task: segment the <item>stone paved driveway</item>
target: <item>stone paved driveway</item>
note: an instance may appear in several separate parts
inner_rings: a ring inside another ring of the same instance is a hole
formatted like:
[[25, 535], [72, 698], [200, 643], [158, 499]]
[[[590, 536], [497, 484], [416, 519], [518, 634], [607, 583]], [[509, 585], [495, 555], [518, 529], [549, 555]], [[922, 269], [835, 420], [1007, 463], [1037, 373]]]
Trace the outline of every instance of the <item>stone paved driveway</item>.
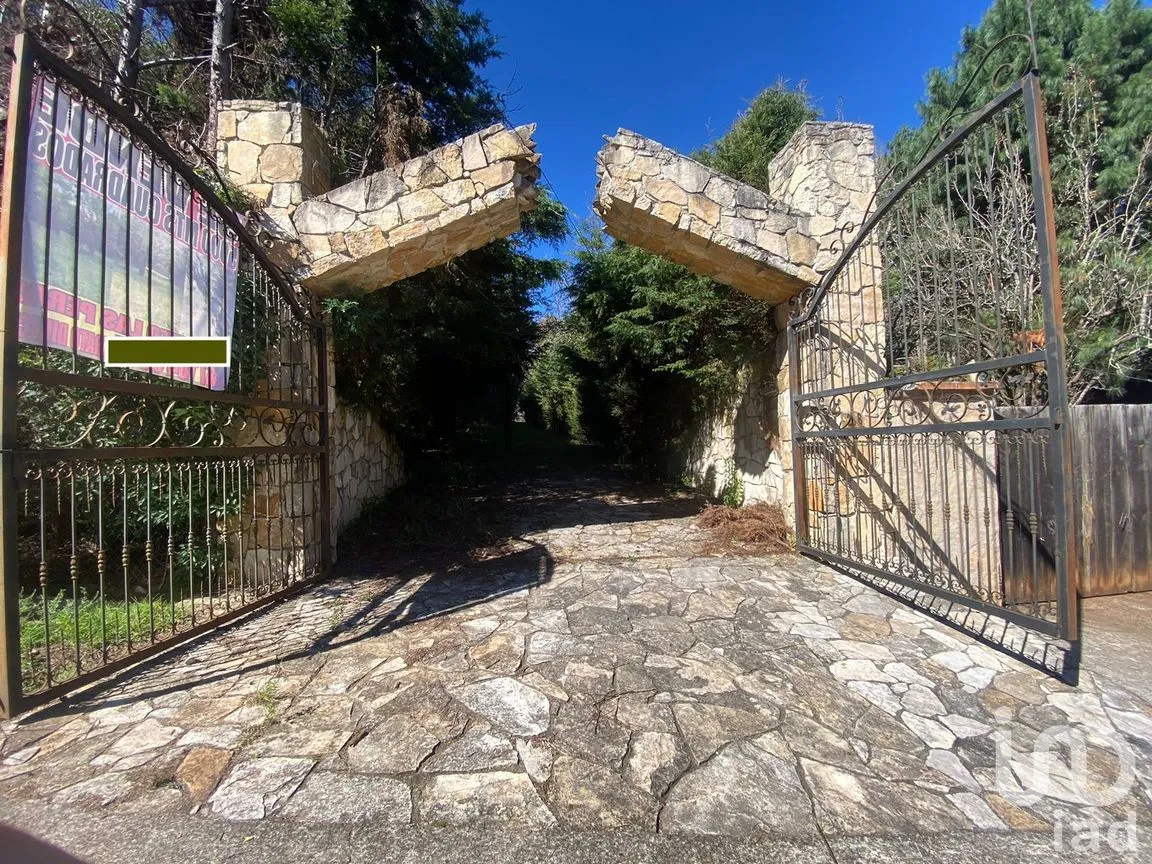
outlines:
[[791, 555], [751, 558], [691, 557], [701, 541], [691, 517], [695, 502], [645, 492], [612, 479], [581, 477], [508, 489], [516, 537], [490, 559], [406, 569], [366, 560], [344, 563], [348, 574], [156, 662], [88, 700], [1, 727], [0, 798], [109, 813], [190, 814], [197, 820], [290, 820], [294, 822], [637, 829], [650, 832], [780, 836], [818, 842], [840, 835], [1071, 830], [1079, 825], [1146, 824], [1152, 784], [1152, 708], [1115, 685], [1099, 690], [1089, 669], [1073, 690], [819, 564]]

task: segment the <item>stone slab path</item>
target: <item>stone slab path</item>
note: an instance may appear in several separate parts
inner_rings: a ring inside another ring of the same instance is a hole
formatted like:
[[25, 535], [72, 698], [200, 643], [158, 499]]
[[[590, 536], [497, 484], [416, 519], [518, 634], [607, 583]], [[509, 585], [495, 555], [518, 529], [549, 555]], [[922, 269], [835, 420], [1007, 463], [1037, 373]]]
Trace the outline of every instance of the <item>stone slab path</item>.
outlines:
[[0, 725], [0, 819], [23, 808], [226, 824], [264, 820], [271, 824], [563, 831], [617, 829], [673, 836], [769, 837], [822, 847], [854, 837], [1021, 831], [1060, 839], [1077, 831], [1129, 825], [1146, 839], [1152, 795], [1152, 706], [1114, 683], [1098, 685], [1089, 668], [1074, 689], [820, 564], [797, 556], [693, 557], [704, 539], [692, 523], [698, 503], [604, 476], [514, 482], [504, 492], [514, 529], [500, 551], [480, 560], [439, 562], [422, 569], [364, 557], [343, 564], [344, 575], [153, 662], [80, 701]]

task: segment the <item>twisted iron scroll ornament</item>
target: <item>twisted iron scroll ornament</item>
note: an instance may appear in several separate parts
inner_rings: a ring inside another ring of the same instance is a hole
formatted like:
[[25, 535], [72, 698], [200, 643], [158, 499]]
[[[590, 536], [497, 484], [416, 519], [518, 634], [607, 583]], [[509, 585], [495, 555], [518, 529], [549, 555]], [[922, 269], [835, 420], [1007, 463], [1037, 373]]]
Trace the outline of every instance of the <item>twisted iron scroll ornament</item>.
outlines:
[[53, 422], [21, 425], [21, 444], [32, 449], [53, 449], [114, 447], [221, 447], [233, 445], [277, 448], [318, 445], [320, 438], [318, 413], [303, 406], [298, 409], [285, 406], [253, 406], [234, 403], [196, 402], [162, 397], [56, 387], [35, 389], [26, 381], [20, 385], [19, 400], [28, 407], [20, 412], [22, 417], [44, 416]]

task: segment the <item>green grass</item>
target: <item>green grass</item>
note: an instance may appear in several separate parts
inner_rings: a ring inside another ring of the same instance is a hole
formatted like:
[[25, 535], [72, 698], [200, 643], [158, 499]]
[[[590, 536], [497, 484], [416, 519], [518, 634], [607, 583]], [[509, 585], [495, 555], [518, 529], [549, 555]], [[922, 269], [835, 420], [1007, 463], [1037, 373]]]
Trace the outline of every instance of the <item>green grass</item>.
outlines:
[[180, 629], [191, 620], [191, 605], [186, 601], [170, 604], [167, 599], [154, 598], [150, 606], [147, 598], [125, 601], [109, 599], [102, 605], [99, 598], [82, 589], [74, 601], [70, 593], [63, 591], [46, 598], [38, 592], [22, 594], [19, 602], [22, 681], [25, 692], [32, 692], [47, 685], [50, 663], [52, 684], [77, 675], [77, 646], [82, 672], [102, 665], [106, 651], [109, 661], [126, 653], [130, 644], [134, 648], [151, 643], [153, 634], [159, 639], [172, 632], [173, 624]]
[[256, 703], [265, 709], [269, 720], [273, 719], [277, 712], [277, 700], [279, 696], [279, 686], [277, 680], [273, 678], [263, 684], [259, 689], [255, 695]]

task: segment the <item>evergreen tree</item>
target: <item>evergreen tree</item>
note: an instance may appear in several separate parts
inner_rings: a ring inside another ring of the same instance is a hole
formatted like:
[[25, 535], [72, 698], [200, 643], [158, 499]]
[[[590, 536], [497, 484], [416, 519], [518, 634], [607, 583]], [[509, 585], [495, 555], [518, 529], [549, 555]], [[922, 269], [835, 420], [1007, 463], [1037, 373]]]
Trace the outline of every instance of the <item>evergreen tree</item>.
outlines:
[[693, 154], [694, 158], [722, 173], [770, 193], [769, 182], [769, 168], [772, 157], [781, 150], [799, 126], [817, 116], [804, 90], [803, 83], [794, 89], [789, 89], [784, 81], [762, 92], [734, 122], [731, 128], [721, 138]]

